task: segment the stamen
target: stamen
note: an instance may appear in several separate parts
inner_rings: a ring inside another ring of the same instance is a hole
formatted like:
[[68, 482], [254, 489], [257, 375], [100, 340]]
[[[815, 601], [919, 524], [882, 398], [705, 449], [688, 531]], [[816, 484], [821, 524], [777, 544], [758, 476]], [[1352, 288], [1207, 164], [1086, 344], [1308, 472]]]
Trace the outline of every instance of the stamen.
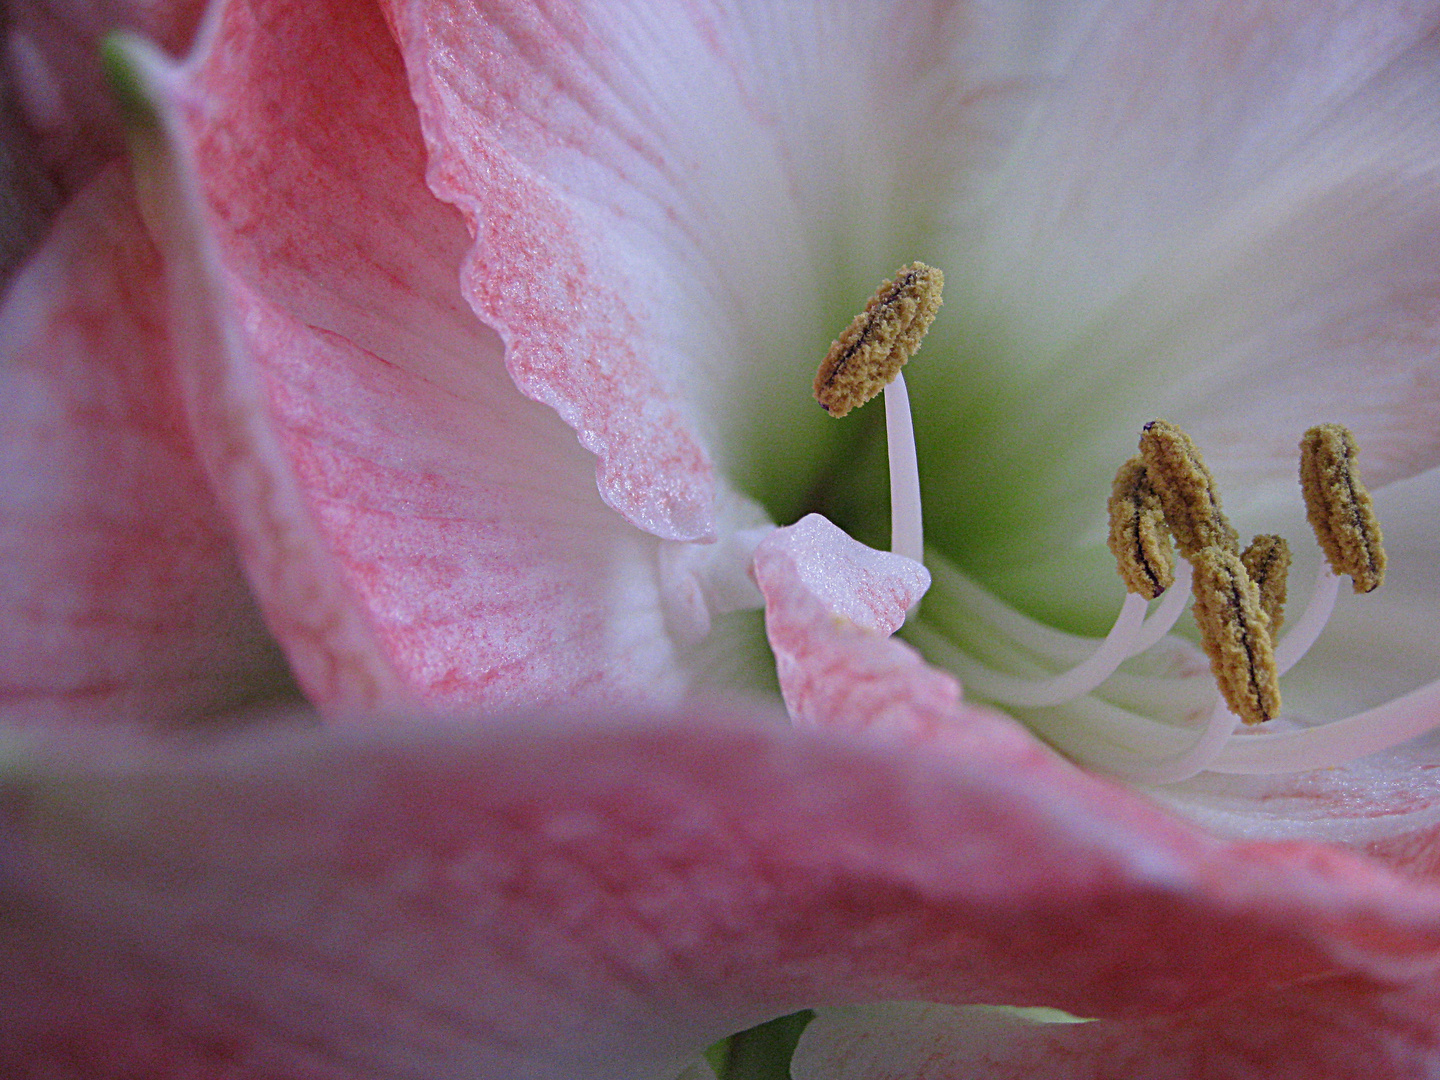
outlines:
[[1260, 605], [1268, 618], [1269, 633], [1273, 641], [1284, 620], [1283, 610], [1287, 596], [1287, 580], [1291, 559], [1290, 547], [1283, 537], [1273, 534], [1257, 535], [1241, 555], [1241, 561], [1250, 578], [1259, 589]]
[[1110, 526], [1108, 544], [1117, 561], [1120, 573], [1129, 591], [1150, 600], [1155, 599], [1174, 583], [1174, 563], [1168, 531], [1160, 501], [1149, 480], [1144, 459], [1137, 455], [1125, 462], [1117, 472], [1108, 505]]
[[897, 270], [895, 277], [880, 284], [862, 311], [832, 345], [815, 376], [814, 397], [832, 416], [843, 417], [852, 409], [870, 400], [895, 379], [904, 365], [919, 348], [942, 303], [943, 273], [918, 261]]
[[1223, 513], [1214, 480], [1194, 443], [1184, 431], [1167, 421], [1157, 420], [1145, 424], [1139, 443], [1148, 479], [1162, 506], [1165, 520], [1181, 552], [1188, 558], [1208, 547], [1218, 547], [1233, 553], [1238, 552], [1238, 535]]
[[1370, 496], [1360, 478], [1357, 463], [1358, 449], [1351, 431], [1338, 424], [1322, 424], [1307, 430], [1300, 444], [1301, 456], [1300, 478], [1310, 524], [1335, 574], [1349, 574], [1355, 592], [1370, 592], [1382, 583], [1386, 562], [1381, 533]]
[[[1278, 677], [1296, 663], [1318, 638], [1335, 604], [1339, 574], [1350, 574], [1356, 592], [1371, 592], [1383, 579], [1386, 557], [1370, 497], [1358, 475], [1354, 437], [1338, 424], [1313, 427], [1301, 442], [1301, 482], [1309, 519], [1334, 573], [1322, 567], [1304, 613], [1277, 646], [1288, 590], [1289, 546], [1279, 535], [1257, 535], [1242, 554], [1211, 474], [1193, 440], [1176, 425], [1157, 419], [1144, 426], [1138, 452], [1117, 471], [1109, 501], [1109, 545], [1128, 591], [1120, 613], [1103, 641], [1081, 639], [1033, 622], [934, 556], [934, 604], [906, 633], [931, 661], [960, 675], [969, 694], [1031, 713], [1025, 722], [1076, 759], [1140, 782], [1169, 784], [1207, 769], [1224, 772], [1286, 771], [1338, 762], [1391, 745], [1435, 725], [1415, 716], [1415, 702], [1432, 711], [1440, 700], [1440, 681], [1367, 714], [1300, 732], [1234, 736], [1236, 724], [1260, 725], [1281, 713]], [[942, 272], [916, 261], [882, 284], [830, 349], [814, 378], [815, 399], [832, 415], [840, 418], [885, 390], [890, 472], [892, 551], [925, 562], [918, 470], [908, 394], [900, 369], [919, 348], [941, 305]], [[1219, 695], [1216, 699], [1182, 642], [1147, 667], [1121, 674], [1120, 665], [1161, 642], [1183, 609], [1187, 585]], [[1147, 604], [1168, 592], [1155, 611], [1147, 617]], [[1171, 541], [1184, 557], [1178, 567]]]
[[1281, 707], [1278, 677], [1267, 618], [1260, 606], [1260, 594], [1237, 555], [1212, 545], [1190, 557], [1194, 574], [1192, 588], [1196, 601], [1193, 609], [1216, 681], [1229, 708], [1249, 724], [1257, 724], [1277, 716]]

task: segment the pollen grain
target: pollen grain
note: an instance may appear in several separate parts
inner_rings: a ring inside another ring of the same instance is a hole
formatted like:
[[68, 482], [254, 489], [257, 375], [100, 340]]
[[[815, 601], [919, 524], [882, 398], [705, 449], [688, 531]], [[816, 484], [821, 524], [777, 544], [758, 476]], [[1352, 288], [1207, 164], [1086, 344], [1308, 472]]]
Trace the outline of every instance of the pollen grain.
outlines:
[[893, 380], [921, 344], [942, 303], [943, 272], [923, 263], [915, 262], [898, 270], [894, 277], [881, 284], [861, 311], [833, 344], [817, 371], [814, 383], [814, 397], [833, 417], [842, 417], [880, 393]]
[[1212, 545], [1188, 557], [1193, 569], [1194, 614], [1201, 633], [1202, 643], [1211, 663], [1211, 669], [1229, 709], [1250, 726], [1277, 717], [1281, 707], [1278, 674], [1267, 615], [1262, 610], [1260, 592], [1237, 555]]
[[1181, 428], [1164, 420], [1155, 420], [1144, 425], [1139, 445], [1149, 478], [1164, 510], [1164, 516], [1179, 549], [1188, 559], [1206, 547], [1219, 547], [1231, 553], [1238, 553], [1238, 535], [1223, 513], [1216, 484], [1196, 445]]
[[1300, 482], [1305, 500], [1308, 519], [1334, 573], [1351, 576], [1355, 593], [1371, 592], [1383, 582], [1386, 560], [1382, 534], [1369, 494], [1359, 476], [1357, 461], [1358, 449], [1352, 432], [1339, 424], [1322, 424], [1308, 429], [1301, 441]]
[[1144, 459], [1138, 455], [1126, 461], [1117, 472], [1108, 505], [1109, 517], [1108, 546], [1116, 558], [1120, 574], [1128, 590], [1152, 601], [1174, 583], [1174, 557], [1161, 503], [1149, 481]]

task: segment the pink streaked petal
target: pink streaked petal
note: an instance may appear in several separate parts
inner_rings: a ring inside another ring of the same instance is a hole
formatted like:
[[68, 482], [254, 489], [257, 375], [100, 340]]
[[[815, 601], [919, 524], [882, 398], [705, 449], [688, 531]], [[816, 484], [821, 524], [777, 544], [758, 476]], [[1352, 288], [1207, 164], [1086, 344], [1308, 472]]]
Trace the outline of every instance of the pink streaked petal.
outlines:
[[[195, 183], [203, 200], [188, 225], [208, 248], [216, 310], [231, 334], [222, 358], [226, 378], [245, 389], [246, 439], [271, 473], [264, 485], [230, 485], [236, 513], [258, 519], [247, 555], [261, 600], [315, 700], [341, 711], [353, 696], [421, 698], [434, 706], [512, 707], [568, 700], [575, 703], [672, 700], [686, 681], [665, 627], [656, 541], [610, 511], [595, 492], [593, 460], [552, 412], [520, 396], [504, 370], [499, 339], [478, 322], [459, 294], [460, 264], [469, 241], [462, 218], [425, 189], [423, 149], [395, 47], [378, 11], [343, 3], [254, 4], [239, 0], [216, 8], [198, 56], [182, 69], [153, 65], [148, 77], [169, 110], [181, 184]], [[231, 438], [225, 422], [199, 423], [196, 437], [210, 443]], [[257, 502], [265, 491], [286, 502], [278, 513]], [[293, 543], [269, 526], [274, 519], [299, 532]]]
[[1, 924], [0, 1059], [14, 1075], [67, 1063], [83, 1076], [113, 1074], [117, 1060], [155, 1065], [152, 1075], [190, 1075], [202, 1059], [236, 1077], [281, 1075], [602, 1077], [673, 1076], [713, 1038], [795, 1008], [889, 999], [1045, 1003], [1081, 1015], [1152, 1021], [1233, 1001], [1285, 1000], [1285, 988], [1345, 977], [1361, 1002], [1428, 974], [1440, 953], [1440, 895], [1355, 860], [1301, 845], [1221, 844], [1176, 823], [1148, 803], [1045, 758], [1021, 767], [980, 740], [963, 756], [918, 745], [790, 730], [770, 719], [698, 714], [684, 720], [549, 721], [262, 730], [190, 748], [93, 736], [5, 749], [6, 920]]
[[1440, 996], [1431, 977], [1403, 987], [1385, 987], [1342, 977], [1278, 988], [1159, 1018], [1132, 1021], [1036, 1022], [1001, 1010], [906, 1003], [822, 1011], [803, 1034], [793, 1065], [794, 1080], [1098, 1080], [1102, 1077], [1140, 1077], [1156, 1080], [1400, 1080], [1433, 1075], [1440, 1062]]
[[[228, 282], [206, 227], [206, 213], [194, 177], [194, 168], [178, 138], [178, 120], [161, 106], [161, 126], [136, 130], [131, 138], [142, 208], [165, 258], [168, 308], [175, 360], [190, 427], [211, 483], [233, 525], [239, 549], [266, 620], [284, 648], [300, 685], [314, 702], [338, 709], [358, 709], [396, 699], [396, 677], [315, 521], [286, 458], [283, 443], [267, 415], [267, 386], [255, 366], [242, 322], [244, 291]], [[174, 80], [167, 61], [147, 43], [132, 38], [126, 46], [128, 59], [154, 101], [162, 102], [162, 87]]]
[[[681, 300], [663, 293], [664, 284], [639, 276], [608, 232], [614, 224], [537, 170], [532, 156], [507, 147], [503, 131], [521, 129], [535, 152], [552, 140], [588, 138], [582, 127], [546, 133], [526, 112], [549, 95], [595, 114], [589, 138], [607, 139], [606, 116], [614, 107], [609, 89], [587, 71], [585, 53], [605, 46], [573, 13], [497, 12], [493, 16], [444, 4], [420, 5], [386, 5], [411, 68], [412, 85], [433, 159], [430, 180], [439, 196], [461, 208], [479, 243], [465, 270], [465, 294], [480, 315], [506, 339], [508, 368], [522, 392], [554, 408], [598, 457], [597, 478], [604, 499], [638, 526], [667, 539], [698, 540], [715, 533], [713, 467], [699, 437], [674, 397], [673, 363], [652, 325], [658, 311]], [[656, 157], [655, 148], [635, 147], [642, 156]]]
[[0, 418], [0, 630], [0, 717], [21, 723], [78, 719], [161, 722], [193, 719], [289, 688], [284, 661], [264, 627], [241, 572], [224, 519], [206, 482], [186, 429], [178, 386], [169, 368], [161, 263], [136, 211], [129, 175], [112, 166], [61, 214], [50, 237], [17, 277], [0, 312], [0, 380], [5, 407]]

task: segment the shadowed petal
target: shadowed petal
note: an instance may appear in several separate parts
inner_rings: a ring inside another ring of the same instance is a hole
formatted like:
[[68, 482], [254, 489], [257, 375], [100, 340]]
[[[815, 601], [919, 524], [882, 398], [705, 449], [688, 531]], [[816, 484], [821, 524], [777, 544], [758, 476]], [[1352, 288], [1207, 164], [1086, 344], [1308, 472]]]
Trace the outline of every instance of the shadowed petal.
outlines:
[[115, 28], [130, 28], [176, 53], [186, 51], [205, 9], [205, 0], [6, 0], [1, 59], [8, 75], [17, 113], [23, 119], [35, 160], [26, 164], [36, 166], [65, 195], [75, 194], [104, 164], [124, 153], [123, 131], [113, 95], [105, 84], [97, 57], [102, 38]]
[[202, 1061], [235, 1075], [672, 1078], [711, 1039], [798, 1007], [881, 999], [1046, 1003], [1077, 1014], [1140, 1021], [1269, 994], [1343, 974], [1365, 998], [1429, 972], [1440, 949], [1440, 895], [1343, 856], [1300, 846], [1230, 845], [1203, 837], [1135, 798], [1046, 757], [1021, 763], [977, 738], [963, 755], [711, 715], [614, 723], [526, 720], [522, 723], [264, 731], [193, 748], [90, 737], [6, 749], [4, 922], [0, 1060], [12, 1074], [65, 1066], [104, 1076], [117, 1060], [155, 1065], [152, 1075], [192, 1075]]
[[26, 723], [62, 720], [190, 720], [287, 690], [285, 662], [264, 629], [239, 567], [226, 525], [191, 446], [170, 359], [160, 261], [136, 211], [129, 176], [112, 167], [62, 213], [50, 237], [19, 274], [0, 312], [0, 446], [0, 711], [0, 717]]

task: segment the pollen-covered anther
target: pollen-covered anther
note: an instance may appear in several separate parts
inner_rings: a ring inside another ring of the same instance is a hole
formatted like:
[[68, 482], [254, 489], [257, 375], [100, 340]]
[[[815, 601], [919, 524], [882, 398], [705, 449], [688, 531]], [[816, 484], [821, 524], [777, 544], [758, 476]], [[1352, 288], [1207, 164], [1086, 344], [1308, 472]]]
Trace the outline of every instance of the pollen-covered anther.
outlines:
[[832, 345], [817, 372], [814, 384], [814, 397], [832, 416], [841, 417], [876, 396], [898, 375], [902, 367], [919, 348], [942, 303], [943, 272], [918, 261], [897, 270], [896, 275], [879, 286], [862, 311]]
[[1174, 583], [1174, 560], [1169, 535], [1160, 501], [1149, 481], [1146, 466], [1138, 454], [1124, 463], [1117, 472], [1108, 505], [1109, 515], [1108, 545], [1116, 559], [1120, 574], [1128, 590], [1152, 601]]
[[1196, 445], [1182, 429], [1164, 420], [1155, 420], [1144, 425], [1139, 446], [1149, 482], [1160, 502], [1166, 522], [1178, 548], [1189, 559], [1204, 548], [1217, 547], [1234, 554], [1238, 553], [1238, 535], [1223, 513], [1216, 484]]
[[1250, 578], [1240, 558], [1228, 550], [1212, 545], [1188, 557], [1193, 569], [1192, 589], [1195, 599], [1193, 611], [1201, 633], [1202, 642], [1221, 693], [1230, 710], [1247, 724], [1257, 724], [1278, 716], [1281, 706], [1278, 675], [1268, 618], [1262, 607], [1260, 589]]
[[1241, 556], [1241, 561], [1250, 578], [1259, 590], [1260, 605], [1269, 620], [1269, 632], [1272, 638], [1277, 634], [1284, 621], [1284, 606], [1286, 601], [1288, 571], [1292, 561], [1289, 545], [1283, 537], [1273, 534], [1256, 535]]
[[1350, 575], [1355, 593], [1372, 591], [1383, 582], [1386, 560], [1382, 534], [1369, 493], [1360, 478], [1357, 462], [1358, 449], [1352, 432], [1339, 424], [1323, 424], [1308, 429], [1301, 441], [1300, 481], [1307, 509], [1307, 517], [1335, 575]]

